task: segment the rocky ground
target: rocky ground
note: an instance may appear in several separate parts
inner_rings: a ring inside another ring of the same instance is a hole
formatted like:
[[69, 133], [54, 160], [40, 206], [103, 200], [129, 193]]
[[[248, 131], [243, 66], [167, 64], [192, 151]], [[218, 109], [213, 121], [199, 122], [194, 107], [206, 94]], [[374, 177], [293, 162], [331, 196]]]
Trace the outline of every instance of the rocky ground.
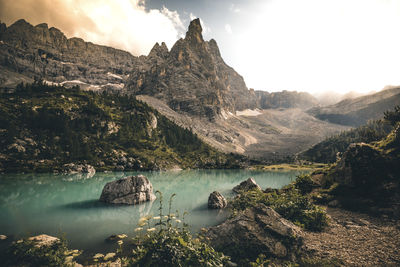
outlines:
[[348, 211], [336, 208], [327, 208], [327, 212], [331, 218], [330, 227], [322, 233], [310, 232], [305, 232], [304, 239], [304, 249], [306, 253], [321, 259], [331, 258], [335, 258], [343, 262], [344, 266], [400, 266], [400, 222], [391, 220], [384, 217], [382, 218], [371, 217], [367, 215]]

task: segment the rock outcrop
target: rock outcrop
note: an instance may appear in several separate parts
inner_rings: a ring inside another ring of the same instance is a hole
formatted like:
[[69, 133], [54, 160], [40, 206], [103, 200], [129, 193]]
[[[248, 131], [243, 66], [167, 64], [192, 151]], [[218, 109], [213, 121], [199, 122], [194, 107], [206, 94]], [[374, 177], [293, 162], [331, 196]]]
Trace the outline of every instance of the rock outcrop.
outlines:
[[237, 193], [239, 193], [242, 191], [247, 191], [256, 189], [261, 190], [261, 188], [255, 181], [252, 177], [251, 177], [246, 180], [242, 182], [238, 185], [233, 188], [232, 190]]
[[149, 180], [145, 176], [141, 175], [131, 176], [107, 183], [104, 187], [100, 199], [100, 201], [113, 204], [125, 204], [132, 205], [155, 200], [156, 198], [153, 192], [153, 187]]
[[94, 176], [94, 175], [96, 172], [95, 168], [92, 166], [88, 164], [82, 164], [68, 163], [70, 164], [65, 164], [63, 167], [63, 173], [66, 174], [87, 174], [89, 178], [90, 177]]
[[60, 239], [55, 237], [44, 234], [40, 234], [42, 235], [39, 235], [31, 237], [28, 238], [29, 241], [33, 241], [35, 247], [50, 246], [59, 241], [60, 241]]
[[208, 199], [208, 208], [211, 209], [222, 209], [226, 207], [227, 205], [227, 201], [223, 195], [217, 191], [215, 191], [211, 193]]
[[280, 258], [294, 259], [297, 251], [302, 246], [302, 232], [300, 228], [292, 223], [283, 218], [276, 212], [272, 209], [260, 203], [256, 208], [247, 209], [239, 215], [232, 218], [217, 226], [209, 228], [205, 235], [216, 250], [221, 251], [233, 257], [234, 260], [240, 259], [243, 255], [247, 258], [255, 258], [260, 254]]
[[256, 104], [254, 92], [250, 92], [246, 86], [242, 77], [223, 61], [216, 40], [204, 41], [202, 35], [202, 29], [199, 18], [191, 22], [185, 37], [178, 40], [169, 52], [165, 44], [156, 44], [147, 57], [139, 57], [139, 63], [130, 75], [126, 88], [130, 92], [136, 95], [149, 95], [165, 101], [173, 110], [197, 116], [205, 116], [211, 120], [221, 115], [222, 112], [232, 112], [249, 108], [255, 108]]

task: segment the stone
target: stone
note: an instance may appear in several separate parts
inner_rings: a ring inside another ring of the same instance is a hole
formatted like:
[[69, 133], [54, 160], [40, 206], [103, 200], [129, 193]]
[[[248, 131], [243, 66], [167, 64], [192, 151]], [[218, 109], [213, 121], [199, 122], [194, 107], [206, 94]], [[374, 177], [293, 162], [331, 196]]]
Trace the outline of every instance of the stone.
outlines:
[[100, 201], [113, 204], [125, 204], [132, 205], [155, 200], [156, 198], [153, 192], [153, 187], [149, 180], [145, 176], [141, 175], [131, 176], [107, 183], [104, 187], [100, 197]]
[[263, 254], [269, 257], [273, 257], [285, 259], [294, 259], [298, 250], [302, 247], [303, 234], [300, 228], [289, 221], [283, 218], [271, 208], [261, 204], [253, 208], [249, 208], [234, 217], [227, 220], [221, 224], [210, 228], [204, 234], [209, 240], [212, 245], [216, 250], [221, 251], [229, 255], [235, 260], [239, 259], [244, 256], [247, 258], [256, 258], [259, 254]]
[[94, 175], [96, 171], [94, 167], [88, 164], [82, 164], [68, 163], [70, 164], [65, 164], [63, 167], [63, 172], [69, 174], [74, 174], [83, 173], [92, 174]]
[[224, 196], [217, 191], [215, 191], [211, 193], [208, 199], [208, 208], [211, 209], [221, 209], [226, 207], [227, 205], [227, 201]]
[[39, 247], [46, 246], [50, 246], [54, 244], [56, 242], [60, 241], [60, 239], [55, 237], [44, 234], [43, 234], [35, 236], [31, 237], [30, 237], [27, 239], [34, 242], [34, 246]]
[[261, 190], [261, 188], [255, 181], [252, 177], [251, 177], [246, 180], [242, 182], [238, 185], [233, 188], [232, 190], [237, 193], [239, 193], [242, 191], [247, 191], [255, 189]]

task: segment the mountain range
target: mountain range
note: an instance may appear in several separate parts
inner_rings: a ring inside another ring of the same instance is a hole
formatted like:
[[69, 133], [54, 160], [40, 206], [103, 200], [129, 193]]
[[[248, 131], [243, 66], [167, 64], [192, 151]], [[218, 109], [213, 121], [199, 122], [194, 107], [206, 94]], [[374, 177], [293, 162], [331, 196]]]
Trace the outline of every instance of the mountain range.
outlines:
[[224, 152], [234, 152], [256, 157], [271, 158], [281, 158], [304, 150], [327, 137], [363, 123], [370, 118], [375, 118], [382, 109], [398, 103], [397, 87], [378, 93], [385, 96], [356, 98], [325, 107], [321, 107], [321, 102], [308, 93], [287, 91], [275, 92], [256, 91], [247, 87], [242, 76], [223, 61], [216, 40], [204, 41], [202, 34], [202, 29], [199, 18], [190, 22], [186, 36], [178, 40], [169, 51], [165, 43], [156, 43], [148, 55], [136, 57], [128, 52], [87, 42], [79, 38], [68, 38], [59, 30], [44, 23], [34, 26], [22, 19], [9, 26], [0, 23], [0, 90], [12, 90], [21, 82], [27, 83], [40, 79], [51, 85], [62, 85], [68, 87], [79, 85], [82, 89], [98, 92], [105, 91], [134, 96], [152, 107], [178, 125], [190, 130], [209, 144]]

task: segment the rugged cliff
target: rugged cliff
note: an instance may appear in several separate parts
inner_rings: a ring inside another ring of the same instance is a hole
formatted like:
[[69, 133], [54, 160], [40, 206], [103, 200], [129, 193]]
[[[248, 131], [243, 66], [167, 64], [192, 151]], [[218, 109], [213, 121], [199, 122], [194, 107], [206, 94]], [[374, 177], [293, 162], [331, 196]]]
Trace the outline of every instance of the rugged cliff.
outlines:
[[21, 82], [31, 82], [35, 77], [44, 79], [50, 82], [60, 83], [64, 85], [75, 85], [77, 84], [83, 88], [94, 90], [115, 89], [119, 90], [123, 88], [127, 76], [136, 64], [137, 58], [127, 52], [109, 47], [97, 45], [83, 40], [79, 38], [72, 38], [68, 39], [61, 31], [53, 27], [49, 28], [47, 24], [44, 23], [34, 26], [21, 19], [8, 27], [4, 24], [0, 24], [0, 87], [7, 88], [12, 88]]

